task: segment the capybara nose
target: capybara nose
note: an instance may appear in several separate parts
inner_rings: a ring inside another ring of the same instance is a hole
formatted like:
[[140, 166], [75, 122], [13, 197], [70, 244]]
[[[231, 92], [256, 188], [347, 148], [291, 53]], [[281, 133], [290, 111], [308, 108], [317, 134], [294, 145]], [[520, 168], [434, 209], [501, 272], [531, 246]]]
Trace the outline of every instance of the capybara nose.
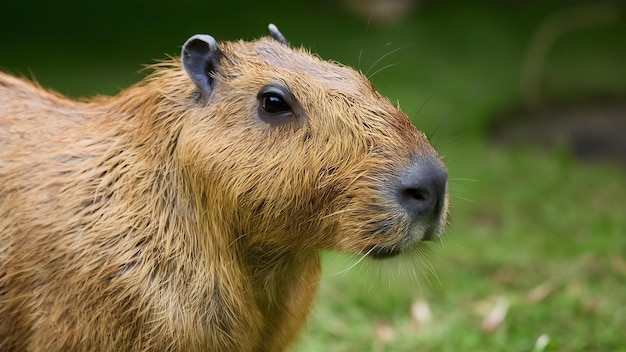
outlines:
[[398, 190], [398, 197], [400, 205], [404, 208], [412, 219], [412, 222], [419, 221], [428, 224], [439, 221], [444, 205], [447, 188], [447, 172], [443, 165], [437, 161], [421, 158], [414, 160], [401, 177]]

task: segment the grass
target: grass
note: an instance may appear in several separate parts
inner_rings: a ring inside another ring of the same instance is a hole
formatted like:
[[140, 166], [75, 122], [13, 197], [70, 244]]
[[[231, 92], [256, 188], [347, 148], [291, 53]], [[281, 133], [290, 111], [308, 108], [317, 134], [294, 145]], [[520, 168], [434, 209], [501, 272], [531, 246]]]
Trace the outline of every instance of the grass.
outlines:
[[[324, 277], [310, 322], [296, 347], [297, 351], [609, 351], [626, 349], [626, 178], [624, 170], [610, 164], [584, 164], [573, 159], [566, 147], [547, 151], [532, 146], [504, 147], [488, 140], [488, 123], [522, 107], [519, 84], [523, 61], [531, 35], [544, 21], [570, 5], [562, 2], [513, 3], [448, 1], [427, 3], [411, 19], [388, 26], [368, 25], [328, 5], [315, 7], [312, 2], [247, 3], [233, 9], [229, 2], [197, 3], [186, 1], [175, 7], [162, 3], [125, 3], [125, 12], [95, 1], [89, 5], [77, 2], [65, 8], [23, 8], [8, 1], [13, 10], [0, 15], [0, 30], [4, 33], [21, 33], [0, 39], [0, 68], [27, 75], [32, 72], [42, 84], [76, 97], [98, 92], [112, 94], [142, 77], [135, 73], [141, 63], [164, 57], [163, 50], [175, 55], [183, 40], [192, 33], [208, 32], [220, 39], [250, 38], [264, 34], [266, 22], [276, 22], [292, 44], [302, 43], [316, 53], [372, 73], [375, 86], [403, 108], [445, 156], [451, 178], [452, 216], [448, 232], [440, 244], [431, 245], [428, 254], [385, 261], [370, 261], [335, 253], [323, 253]], [[623, 40], [626, 26], [623, 15], [611, 23], [569, 31], [557, 40], [546, 57], [539, 88], [544, 102], [626, 97], [626, 46]], [[483, 321], [499, 302], [508, 302], [507, 314], [492, 332], [483, 332]], [[412, 306], [420, 301], [430, 308], [431, 320], [421, 323], [413, 317]], [[20, 17], [5, 14], [27, 11], [35, 26], [24, 24]], [[80, 17], [89, 11], [85, 6], [96, 6], [100, 17]], [[81, 32], [65, 23], [79, 21]], [[137, 26], [138, 13], [148, 20]], [[541, 335], [548, 338], [546, 344], [536, 343]]]

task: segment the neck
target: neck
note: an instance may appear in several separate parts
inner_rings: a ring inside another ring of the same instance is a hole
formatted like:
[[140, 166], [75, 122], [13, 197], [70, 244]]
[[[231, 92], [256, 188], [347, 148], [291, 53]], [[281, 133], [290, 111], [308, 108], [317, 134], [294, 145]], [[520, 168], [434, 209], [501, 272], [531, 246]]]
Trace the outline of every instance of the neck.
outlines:
[[122, 204], [120, 211], [140, 250], [137, 262], [148, 266], [141, 269], [142, 278], [161, 290], [159, 297], [170, 297], [166, 302], [154, 299], [155, 311], [175, 311], [181, 307], [195, 313], [180, 317], [179, 329], [194, 328], [200, 323], [209, 331], [216, 328], [231, 332], [231, 336], [255, 336], [268, 350], [292, 340], [305, 322], [316, 292], [320, 271], [318, 254], [313, 251], [290, 251], [255, 241], [255, 234], [246, 234], [239, 223], [245, 221], [237, 211], [238, 204], [216, 180], [208, 181], [202, 168], [179, 159], [179, 135], [190, 115], [183, 105], [193, 95], [193, 91], [183, 92], [173, 85], [183, 73], [178, 69], [160, 71], [116, 97], [91, 103], [101, 104], [102, 130], [115, 130], [103, 160], [109, 182], [102, 181], [110, 198], [116, 198], [112, 204]]

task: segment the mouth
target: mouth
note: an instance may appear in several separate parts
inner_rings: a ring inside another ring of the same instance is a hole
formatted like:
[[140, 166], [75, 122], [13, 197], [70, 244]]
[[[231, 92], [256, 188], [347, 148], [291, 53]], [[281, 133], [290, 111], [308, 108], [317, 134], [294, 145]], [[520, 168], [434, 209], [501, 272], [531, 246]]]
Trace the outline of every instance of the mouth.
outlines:
[[374, 246], [371, 246], [367, 252], [366, 252], [369, 257], [379, 260], [391, 258], [396, 256], [400, 254], [401, 250], [397, 248], [378, 248]]
[[[380, 260], [396, 257], [406, 248], [418, 246], [424, 242], [429, 242], [435, 240], [438, 236], [439, 231], [431, 228], [426, 231], [421, 231], [409, 230], [406, 236], [398, 242], [390, 246], [371, 245], [365, 249], [364, 254], [373, 259]], [[421, 234], [417, 236], [414, 232], [418, 232]]]

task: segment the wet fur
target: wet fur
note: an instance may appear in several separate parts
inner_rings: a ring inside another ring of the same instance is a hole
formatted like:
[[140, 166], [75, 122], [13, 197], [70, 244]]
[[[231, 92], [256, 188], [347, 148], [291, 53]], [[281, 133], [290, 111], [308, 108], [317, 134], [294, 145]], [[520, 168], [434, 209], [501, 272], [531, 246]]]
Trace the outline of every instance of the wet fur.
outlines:
[[[374, 91], [364, 76], [340, 65], [325, 62], [300, 49], [294, 51], [269, 38], [253, 42], [221, 43], [224, 55], [214, 91], [206, 103], [175, 59], [157, 66], [150, 76], [116, 96], [74, 101], [17, 78], [0, 73], [0, 351], [124, 350], [129, 351], [278, 351], [290, 346], [303, 326], [311, 308], [320, 275], [319, 250], [336, 250], [362, 254], [374, 245], [392, 245], [403, 238], [407, 221], [387, 197], [386, 187], [414, 154], [440, 160], [426, 139], [394, 105]], [[257, 118], [256, 93], [267, 82], [286, 82], [306, 114], [279, 126], [271, 126]]]

